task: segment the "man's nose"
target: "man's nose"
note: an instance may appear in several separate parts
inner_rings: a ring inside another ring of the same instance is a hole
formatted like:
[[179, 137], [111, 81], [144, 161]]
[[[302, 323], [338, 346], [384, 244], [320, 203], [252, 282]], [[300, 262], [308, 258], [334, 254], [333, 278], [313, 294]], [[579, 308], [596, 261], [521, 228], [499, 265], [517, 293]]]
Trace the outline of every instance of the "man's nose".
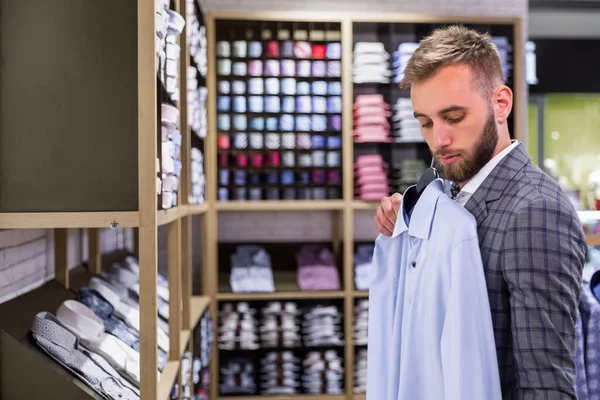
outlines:
[[437, 126], [434, 126], [434, 144], [435, 148], [440, 149], [449, 146], [451, 143], [451, 136], [449, 130], [444, 126], [438, 123]]

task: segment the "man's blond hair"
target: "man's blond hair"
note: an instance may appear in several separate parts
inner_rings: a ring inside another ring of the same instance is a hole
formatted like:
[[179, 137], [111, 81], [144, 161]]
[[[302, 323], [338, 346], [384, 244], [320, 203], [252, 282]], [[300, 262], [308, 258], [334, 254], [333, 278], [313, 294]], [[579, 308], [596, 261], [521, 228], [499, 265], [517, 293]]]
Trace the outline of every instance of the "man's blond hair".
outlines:
[[437, 29], [421, 41], [419, 46], [408, 62], [404, 72], [404, 76], [400, 84], [400, 88], [408, 88], [414, 83], [426, 80], [434, 76], [444, 67], [452, 65], [463, 65], [468, 66], [473, 74], [475, 88], [481, 91], [485, 98], [490, 98], [496, 87], [504, 83], [500, 56], [497, 48], [492, 42], [489, 34], [484, 34], [460, 25], [453, 25], [448, 27]]

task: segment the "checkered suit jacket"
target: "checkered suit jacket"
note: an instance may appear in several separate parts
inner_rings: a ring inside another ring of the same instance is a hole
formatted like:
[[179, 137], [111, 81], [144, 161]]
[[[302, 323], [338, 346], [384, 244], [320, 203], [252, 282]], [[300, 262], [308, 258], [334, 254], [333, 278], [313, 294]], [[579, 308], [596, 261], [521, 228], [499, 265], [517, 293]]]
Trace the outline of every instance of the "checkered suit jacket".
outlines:
[[504, 400], [553, 400], [576, 399], [576, 369], [575, 365], [576, 343], [575, 323], [577, 319], [583, 266], [587, 249], [585, 237], [580, 221], [572, 205], [557, 183], [531, 162], [523, 144], [519, 144], [495, 168], [465, 205], [476, 219], [492, 315], [501, 383]]

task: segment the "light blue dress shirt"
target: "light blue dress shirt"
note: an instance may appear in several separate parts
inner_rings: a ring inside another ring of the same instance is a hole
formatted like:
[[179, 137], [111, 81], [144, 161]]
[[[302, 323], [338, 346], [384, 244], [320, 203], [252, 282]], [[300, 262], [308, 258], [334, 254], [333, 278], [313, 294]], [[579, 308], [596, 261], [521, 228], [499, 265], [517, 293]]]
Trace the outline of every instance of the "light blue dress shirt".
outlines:
[[[490, 309], [480, 252], [475, 219], [467, 210], [446, 196], [443, 180], [437, 179], [426, 188], [409, 217], [402, 206], [392, 236], [379, 235], [376, 241], [369, 297], [367, 394], [367, 400], [501, 400], [498, 366]], [[416, 189], [413, 185], [405, 194]]]

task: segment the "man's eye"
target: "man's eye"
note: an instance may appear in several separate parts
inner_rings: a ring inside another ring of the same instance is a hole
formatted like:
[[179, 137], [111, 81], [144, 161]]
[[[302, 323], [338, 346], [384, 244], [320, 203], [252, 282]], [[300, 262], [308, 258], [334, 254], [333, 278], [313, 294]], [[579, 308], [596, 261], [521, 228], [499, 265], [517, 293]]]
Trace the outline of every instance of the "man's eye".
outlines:
[[461, 116], [454, 118], [447, 117], [447, 121], [451, 123], [456, 123], [460, 122], [464, 119], [464, 115], [461, 115]]
[[433, 124], [432, 122], [428, 122], [420, 125], [422, 126], [420, 127], [426, 128], [430, 128]]

